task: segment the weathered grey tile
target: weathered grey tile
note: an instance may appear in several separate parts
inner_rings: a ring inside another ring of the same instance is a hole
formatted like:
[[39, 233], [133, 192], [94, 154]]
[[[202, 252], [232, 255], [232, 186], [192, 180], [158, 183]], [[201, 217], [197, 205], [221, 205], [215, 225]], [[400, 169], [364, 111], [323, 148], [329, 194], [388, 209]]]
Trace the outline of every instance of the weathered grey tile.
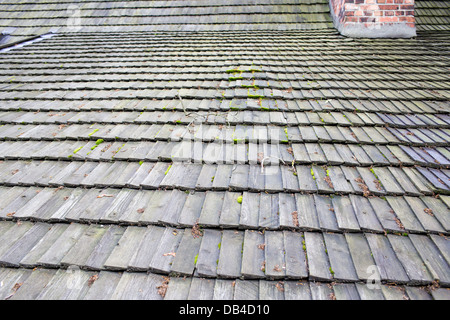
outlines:
[[359, 233], [346, 233], [345, 236], [352, 259], [355, 269], [359, 279], [365, 281], [376, 278], [378, 275], [374, 258], [373, 258], [371, 250], [364, 235]]
[[382, 279], [390, 282], [401, 283], [409, 282], [409, 278], [404, 269], [402, 265], [398, 259], [388, 240], [385, 236], [367, 233], [365, 235], [370, 247], [375, 261], [379, 271]]
[[84, 267], [85, 263], [108, 229], [106, 227], [102, 226], [91, 225], [68, 252], [60, 262], [62, 266], [73, 266]]
[[450, 220], [448, 208], [446, 206], [442, 201], [433, 197], [421, 197], [422, 201], [424, 202], [428, 209], [431, 209], [433, 214], [440, 223], [445, 230], [445, 231], [449, 232], [450, 230]]
[[125, 232], [126, 228], [117, 226], [115, 225], [111, 225], [106, 232], [98, 242], [84, 263], [84, 268], [92, 270], [101, 270], [112, 252], [115, 248]]
[[222, 232], [218, 230], [209, 229], [205, 229], [203, 234], [202, 241], [199, 251], [198, 258], [196, 264], [196, 268], [197, 272], [200, 276], [207, 277], [215, 277], [217, 274], [217, 268], [218, 262], [221, 246], [222, 236]]
[[135, 253], [136, 248], [138, 247], [145, 235], [146, 228], [142, 227], [136, 227], [132, 226], [127, 228], [105, 262], [104, 263], [104, 268], [111, 270], [126, 270], [129, 264]]
[[403, 286], [402, 286], [401, 286], [381, 285], [381, 290], [386, 300], [407, 300], [409, 299], [407, 295]]
[[332, 204], [334, 211], [335, 216], [336, 214], [336, 219], [339, 229], [350, 232], [355, 232], [360, 230], [358, 221], [352, 207], [351, 202], [349, 198], [344, 196], [335, 196], [330, 200], [332, 200]]
[[259, 221], [258, 223], [259, 227], [266, 229], [277, 229], [279, 226], [279, 205], [278, 194], [273, 194], [261, 193], [260, 195], [259, 212], [259, 216], [258, 214]]
[[450, 261], [450, 244], [449, 239], [445, 236], [431, 234], [430, 237], [434, 243], [436, 245], [446, 261], [449, 263]]
[[111, 206], [118, 198], [120, 191], [116, 189], [109, 188], [101, 191], [80, 213], [77, 218], [81, 221], [85, 221], [90, 223], [94, 222], [99, 222], [101, 217], [105, 210]]
[[395, 213], [389, 205], [387, 201], [382, 198], [374, 197], [368, 199], [370, 204], [371, 204], [372, 208], [376, 215], [380, 223], [385, 230], [396, 232], [400, 232], [404, 231], [404, 227], [395, 215]]
[[281, 233], [277, 231], [267, 231], [264, 233], [265, 237], [264, 249], [265, 257], [265, 272], [266, 276], [270, 279], [284, 278], [286, 273], [286, 266], [285, 255], [284, 240]]
[[161, 219], [165, 211], [166, 206], [170, 203], [170, 199], [171, 193], [170, 191], [157, 190], [154, 191], [148, 204], [143, 210], [144, 210], [139, 218], [139, 223], [144, 224], [154, 224], [159, 223], [160, 217]]
[[78, 269], [71, 269], [65, 270], [59, 269], [39, 295], [35, 298], [38, 300], [72, 300], [83, 299], [89, 289], [88, 284], [89, 278], [95, 274], [92, 272], [81, 271]]
[[13, 216], [17, 211], [25, 205], [36, 196], [38, 195], [39, 191], [39, 189], [33, 187], [23, 190], [25, 191], [19, 195], [21, 196], [17, 196], [13, 199], [6, 205], [1, 209], [0, 210], [0, 217], [3, 218], [9, 218]]
[[183, 236], [181, 240], [174, 259], [172, 265], [172, 272], [182, 275], [192, 275], [194, 271], [196, 261], [196, 257], [198, 260], [198, 255], [200, 247], [202, 241], [202, 237], [194, 233], [192, 229], [185, 229]]
[[259, 281], [255, 280], [243, 280], [237, 279], [235, 283], [234, 300], [259, 300]]
[[331, 267], [330, 271], [335, 279], [338, 281], [348, 282], [357, 281], [358, 277], [345, 239], [344, 235], [338, 234], [328, 233], [324, 233], [323, 235]]
[[[0, 264], [7, 266], [18, 267], [20, 262], [38, 242], [47, 233], [51, 226], [47, 224], [41, 223], [36, 223], [28, 230], [16, 241], [9, 244], [9, 248], [2, 248], [2, 253], [0, 256]], [[5, 244], [9, 243], [5, 240]], [[18, 231], [19, 235], [22, 232]]]
[[187, 197], [183, 207], [180, 213], [178, 221], [179, 225], [183, 227], [193, 226], [198, 220], [200, 216], [206, 195], [206, 193], [202, 192], [197, 192], [193, 193], [190, 193]]
[[82, 298], [85, 300], [107, 300], [111, 299], [112, 294], [114, 293], [115, 289], [120, 281], [122, 273], [106, 271], [102, 271], [97, 274], [97, 279], [93, 282], [85, 296]]
[[308, 271], [306, 253], [306, 247], [304, 246], [303, 235], [295, 232], [283, 231], [285, 255], [285, 260], [286, 268], [285, 266], [286, 277], [291, 279], [306, 278], [308, 277]]
[[284, 283], [284, 287], [285, 291], [284, 292], [286, 301], [287, 300], [312, 300], [310, 288], [308, 282], [302, 281], [296, 281], [298, 282], [290, 281], [285, 281]]
[[221, 214], [225, 193], [223, 192], [216, 192], [210, 191], [206, 192], [206, 196], [204, 202], [198, 221], [200, 225], [213, 227], [214, 226], [218, 226]]
[[437, 288], [439, 289], [431, 290], [431, 294], [434, 300], [449, 300], [450, 296], [450, 294], [448, 288]]
[[392, 208], [405, 230], [409, 232], [425, 232], [420, 222], [417, 218], [414, 213], [410, 208], [408, 204], [403, 197], [397, 197], [389, 196], [385, 198], [389, 204]]
[[420, 223], [426, 231], [437, 232], [446, 232], [442, 226], [436, 218], [431, 208], [427, 208], [429, 207], [419, 198], [415, 197], [404, 197], [404, 198]]
[[221, 242], [220, 249], [219, 259], [217, 267], [217, 273], [220, 277], [227, 278], [235, 278], [241, 276], [240, 269], [241, 271], [242, 254], [244, 238], [244, 232], [240, 231], [224, 230], [223, 233]]
[[330, 266], [326, 252], [325, 246], [322, 234], [318, 233], [306, 232], [304, 233], [305, 239], [305, 243], [307, 255], [309, 270], [309, 276], [311, 280], [324, 281], [329, 281], [332, 279], [332, 275], [330, 271]]
[[259, 283], [259, 299], [262, 300], [284, 300], [284, 283], [280, 281], [279, 282], [271, 281], [260, 280]]
[[177, 226], [181, 211], [185, 203], [187, 196], [186, 192], [175, 189], [170, 192], [170, 201], [167, 201], [166, 205], [159, 216], [159, 222], [165, 225]]
[[246, 228], [258, 228], [260, 205], [260, 193], [244, 192], [242, 201], [241, 214], [239, 223], [241, 227]]
[[360, 297], [357, 289], [355, 285], [356, 284], [335, 284], [333, 287], [334, 293], [337, 301], [338, 300], [360, 300]]
[[405, 289], [408, 296], [410, 300], [432, 300], [432, 298], [430, 294], [426, 291], [425, 287], [417, 287], [405, 286]]
[[197, 278], [193, 278], [191, 282], [191, 284], [187, 300], [212, 300], [214, 295], [214, 290], [215, 280], [211, 279]]
[[[27, 272], [28, 277], [24, 281], [17, 279], [13, 285], [16, 283], [23, 283], [13, 296], [12, 295], [11, 300], [35, 300], [40, 294], [55, 275], [58, 270], [42, 269], [37, 268], [31, 272]], [[4, 288], [7, 288], [6, 284]]]
[[188, 278], [182, 277], [184, 278], [171, 277], [164, 299], [167, 300], [186, 300], [189, 294], [190, 287], [192, 279], [193, 278]]
[[368, 231], [382, 232], [384, 231], [380, 223], [367, 198], [361, 196], [351, 195], [349, 197], [351, 202], [361, 230]]
[[410, 234], [409, 237], [413, 244], [432, 276], [434, 280], [438, 280], [442, 284], [447, 285], [449, 282], [449, 266], [442, 255], [440, 254], [438, 249], [431, 240], [427, 236], [421, 235]]
[[223, 228], [237, 228], [239, 225], [240, 216], [241, 212], [241, 206], [243, 197], [241, 193], [233, 192], [225, 192], [224, 199], [219, 221], [219, 225]]
[[247, 190], [248, 186], [249, 165], [244, 165], [238, 164], [233, 167], [233, 168], [230, 180], [229, 187], [233, 190]]
[[67, 228], [69, 226], [66, 224], [57, 224], [50, 227], [49, 230], [36, 244], [22, 259], [20, 262], [21, 266], [29, 267], [33, 267], [37, 265], [37, 261], [53, 244], [61, 235]]
[[355, 285], [361, 300], [385, 300], [384, 296], [381, 290], [381, 286], [379, 283], [378, 286], [374, 285], [371, 287], [366, 283], [356, 283]]
[[159, 300], [163, 298], [158, 292], [157, 287], [161, 285], [163, 281], [162, 277], [154, 274], [134, 273], [124, 272], [114, 292], [111, 296], [111, 300]]
[[330, 197], [326, 196], [322, 196], [314, 194], [314, 199], [318, 218], [321, 229], [325, 231], [339, 231], [336, 218]]
[[311, 230], [320, 230], [320, 226], [319, 221], [316, 210], [313, 196], [309, 195], [295, 194], [297, 209], [299, 227], [302, 229]]
[[141, 187], [148, 189], [153, 189], [158, 188], [161, 182], [164, 178], [165, 177], [165, 173], [167, 170], [170, 164], [169, 163], [161, 162], [157, 162], [152, 168], [148, 175], [147, 175], [141, 183]]
[[410, 279], [409, 284], [414, 285], [424, 285], [432, 283], [432, 278], [426, 267], [408, 237], [396, 235], [388, 234], [387, 236], [392, 247], [397, 257], [402, 264], [406, 273]]
[[265, 257], [264, 252], [265, 246], [264, 241], [264, 237], [263, 233], [258, 231], [252, 230], [246, 230], [244, 237], [244, 244], [243, 248], [242, 259], [241, 274], [246, 278], [252, 279], [253, 278], [263, 278], [265, 275], [264, 271], [265, 269]]
[[299, 166], [296, 166], [296, 170], [299, 184], [299, 187], [300, 191], [311, 192], [315, 192], [317, 191], [317, 187], [316, 183], [315, 178], [310, 167], [297, 165]]
[[234, 294], [234, 292], [235, 282], [231, 280], [226, 280], [216, 279], [214, 287], [214, 291], [213, 300], [218, 300], [222, 301], [227, 300], [233, 300]]
[[313, 300], [334, 300], [335, 296], [332, 285], [319, 282], [310, 282], [310, 288], [312, 299]]
[[171, 269], [179, 244], [184, 234], [184, 230], [180, 229], [166, 228], [163, 235], [160, 240], [156, 250], [150, 263], [150, 270], [155, 272], [162, 273], [169, 273]]

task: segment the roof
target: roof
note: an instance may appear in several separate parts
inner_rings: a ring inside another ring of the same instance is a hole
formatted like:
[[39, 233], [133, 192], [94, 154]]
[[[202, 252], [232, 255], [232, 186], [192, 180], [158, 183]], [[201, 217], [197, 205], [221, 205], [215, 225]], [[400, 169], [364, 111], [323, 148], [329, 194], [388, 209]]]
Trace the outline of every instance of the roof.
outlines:
[[27, 37], [52, 32], [64, 33], [71, 32], [83, 33], [89, 32], [168, 31], [209, 31], [280, 30], [307, 30], [334, 29], [327, 0], [239, 0], [225, 1], [221, 0], [205, 1], [199, 0], [187, 1], [183, 0], [163, 1], [87, 1], [77, 2], [65, 0], [61, 1], [49, 0], [34, 1], [26, 0], [4, 0], [0, 5], [0, 30], [5, 29], [17, 40]]
[[[300, 10], [311, 1], [284, 1], [282, 5], [251, 6], [255, 13], [227, 17], [246, 17], [241, 24], [222, 21], [223, 16], [210, 16], [221, 23], [200, 25], [189, 31], [190, 23], [178, 25], [161, 24], [172, 19], [192, 19], [179, 6], [198, 1], [151, 2], [154, 13], [166, 5], [174, 7], [159, 25], [117, 27], [128, 17], [98, 18], [110, 26], [89, 26], [81, 32], [64, 32], [64, 27], [52, 37], [0, 54], [0, 283], [0, 299], [450, 299], [450, 222], [449, 75], [448, 32], [439, 28], [434, 31], [418, 11], [418, 37], [413, 39], [354, 39], [342, 37], [328, 24], [312, 18], [311, 28], [297, 30], [296, 23], [279, 24], [276, 19], [290, 19], [288, 15], [258, 14], [256, 10]], [[6, 26], [19, 26], [16, 37], [41, 34], [25, 26], [61, 25], [56, 10], [52, 19], [0, 21]], [[14, 6], [3, 2], [0, 6], [26, 18], [44, 5], [24, 2]], [[102, 6], [120, 6], [123, 2], [85, 2], [82, 10], [98, 10], [97, 16], [103, 16]], [[212, 12], [243, 9], [217, 0], [217, 4], [194, 9]], [[55, 9], [70, 3], [47, 3], [45, 9]], [[435, 1], [415, 1], [420, 8]], [[318, 4], [317, 13], [320, 17], [326, 8]], [[366, 281], [380, 286], [373, 291]], [[135, 1], [136, 6], [150, 3]]]

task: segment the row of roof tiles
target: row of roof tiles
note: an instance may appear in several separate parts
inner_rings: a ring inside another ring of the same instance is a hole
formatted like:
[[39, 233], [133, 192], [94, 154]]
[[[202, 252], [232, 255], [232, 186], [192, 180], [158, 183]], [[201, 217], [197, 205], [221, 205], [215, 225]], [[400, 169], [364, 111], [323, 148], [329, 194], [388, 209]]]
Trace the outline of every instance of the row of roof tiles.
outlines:
[[[266, 124], [271, 124], [276, 115], [277, 124], [300, 125], [311, 125], [333, 124], [357, 126], [370, 125], [383, 125], [385, 121], [391, 126], [396, 127], [420, 126], [424, 124], [431, 127], [448, 125], [448, 116], [445, 115], [448, 105], [445, 101], [395, 100], [350, 100], [339, 99], [315, 100], [247, 99], [225, 99], [221, 100], [211, 99], [132, 99], [128, 99], [82, 100], [75, 101], [62, 99], [54, 100], [36, 100], [30, 101], [21, 99], [0, 101], [0, 111], [56, 111], [65, 113], [69, 111], [75, 112], [84, 111], [172, 111], [176, 113], [162, 112], [155, 114], [156, 120], [147, 120], [152, 123], [171, 123], [174, 115], [185, 124], [187, 117], [198, 122], [211, 122], [216, 123], [251, 124], [259, 117], [268, 117]], [[25, 115], [26, 113], [15, 112], [10, 115], [11, 119]], [[199, 111], [196, 113], [181, 116], [180, 111]], [[124, 115], [126, 119], [128, 114], [108, 114], [112, 120], [115, 116]], [[429, 114], [443, 113], [436, 118], [432, 115], [422, 116], [423, 113]], [[217, 113], [220, 111], [234, 111], [230, 115]], [[284, 111], [282, 115], [270, 111]], [[43, 114], [57, 116], [57, 112]], [[253, 112], [251, 111], [269, 111], [268, 113]], [[308, 113], [311, 111], [319, 113]], [[147, 113], [143, 116], [153, 114]], [[4, 118], [3, 122], [9, 120]]]
[[[285, 90], [255, 89], [242, 88], [236, 89], [232, 88], [224, 90], [212, 89], [145, 89], [103, 90], [99, 89], [89, 90], [33, 90], [25, 91], [15, 90], [13, 85], [11, 89], [2, 94], [2, 100], [24, 99], [25, 98], [31, 100], [56, 100], [61, 99], [72, 100], [95, 99], [129, 99], [132, 97], [139, 99], [176, 99], [179, 95], [183, 98], [191, 99], [195, 98], [200, 99], [231, 99], [235, 98], [240, 100], [250, 98], [262, 99], [269, 98], [278, 98], [291, 100], [298, 99], [347, 99], [352, 100], [363, 99], [384, 100], [410, 100], [414, 101], [429, 100], [448, 100], [449, 96], [448, 90], [442, 89], [404, 89], [401, 91], [390, 89], [376, 89], [372, 90], [348, 89], [338, 88], [340, 89], [294, 89], [286, 88]], [[127, 88], [130, 84], [125, 84]]]
[[376, 289], [372, 289], [365, 284], [357, 283], [328, 283], [301, 281], [235, 280], [220, 279], [163, 277], [151, 273], [115, 272], [106, 271], [96, 272], [75, 269], [61, 270], [35, 268], [36, 270], [0, 268], [0, 280], [5, 284], [0, 290], [0, 299], [23, 300], [48, 299], [73, 300], [77, 299], [94, 300], [114, 300], [118, 299], [133, 300], [157, 299], [178, 300], [247, 300], [257, 299], [268, 300], [274, 299], [297, 300], [385, 300], [402, 300], [406, 299], [415, 300], [449, 300], [448, 289], [429, 287], [422, 287], [382, 284]]
[[[221, 104], [217, 103], [215, 111], [207, 107], [214, 104], [207, 100], [190, 101], [181, 102], [176, 100], [172, 103], [165, 101], [160, 103], [156, 111], [149, 111], [146, 103], [132, 102], [87, 101], [69, 104], [64, 108], [57, 109], [57, 102], [42, 103], [38, 104], [25, 103], [7, 104], [0, 108], [0, 125], [43, 125], [64, 124], [69, 125], [106, 124], [154, 125], [156, 135], [164, 125], [178, 131], [184, 127], [188, 132], [198, 132], [196, 138], [207, 135], [208, 130], [217, 131], [215, 137], [221, 136], [224, 131], [231, 131], [232, 135], [245, 135], [248, 142], [256, 134], [263, 135], [262, 130], [290, 130], [293, 137], [289, 141], [297, 142], [304, 141], [331, 140], [324, 137], [320, 130], [333, 130], [329, 134], [332, 140], [354, 142], [400, 143], [405, 142], [415, 144], [439, 143], [439, 139], [434, 141], [431, 132], [429, 138], [418, 133], [418, 137], [408, 134], [406, 129], [439, 129], [445, 133], [450, 126], [450, 117], [445, 113], [436, 113], [444, 110], [445, 106], [436, 105], [436, 109], [426, 108], [414, 114], [394, 110], [390, 113], [356, 110], [359, 104], [352, 104], [353, 109], [340, 110], [332, 108], [334, 101], [328, 106], [323, 105], [322, 110], [299, 111], [295, 109], [287, 110], [281, 107], [275, 102], [249, 105], [249, 108], [243, 107], [242, 101], [230, 101]], [[320, 107], [321, 103], [314, 102], [306, 104], [285, 103], [284, 106], [309, 108]], [[342, 136], [348, 136], [352, 130], [359, 140], [338, 138], [340, 130]], [[187, 104], [183, 112], [178, 110]], [[316, 132], [308, 134], [305, 130]], [[211, 137], [203, 140], [215, 140]], [[374, 130], [383, 132], [377, 134]], [[189, 128], [192, 123], [195, 127]], [[150, 135], [149, 139], [155, 138]]]
[[[353, 195], [327, 195], [292, 193], [280, 193], [221, 191], [205, 185], [210, 191], [148, 190], [102, 188], [62, 187], [46, 187], [41, 185], [37, 187], [9, 186], [0, 188], [3, 199], [0, 203], [0, 218], [8, 220], [28, 220], [50, 222], [106, 223], [132, 225], [171, 225], [175, 227], [192, 227], [197, 223], [209, 228], [261, 229], [277, 230], [282, 229], [342, 232], [355, 232], [368, 231], [377, 233], [390, 232], [398, 232], [448, 234], [450, 230], [450, 223], [448, 215], [449, 197], [441, 194], [439, 198], [428, 196], [396, 196], [390, 195], [381, 197]], [[214, 185], [215, 177], [209, 179], [209, 184]], [[65, 179], [73, 181], [78, 175]]]
[[[359, 166], [418, 166], [446, 169], [449, 165], [449, 151], [444, 144], [414, 146], [402, 145], [386, 145], [358, 144], [356, 140], [349, 143], [342, 139], [338, 142], [328, 143], [321, 142], [287, 143], [283, 129], [275, 130], [270, 134], [279, 133], [279, 136], [268, 142], [267, 135], [258, 137], [246, 144], [244, 135], [218, 139], [214, 142], [191, 137], [182, 141], [174, 138], [169, 142], [164, 137], [152, 138], [144, 135], [123, 139], [120, 133], [110, 135], [102, 131], [88, 127], [72, 126], [74, 130], [79, 129], [94, 139], [90, 141], [85, 137], [77, 141], [77, 133], [65, 140], [64, 133], [58, 133], [61, 128], [57, 126], [35, 126], [31, 128], [13, 127], [4, 128], [16, 135], [25, 134], [29, 128], [32, 135], [50, 129], [54, 131], [37, 138], [26, 136], [0, 142], [1, 160], [81, 160], [110, 162], [115, 160], [128, 161], [159, 161], [216, 164], [262, 164], [260, 163], [277, 164], [282, 163], [287, 165], [304, 164]], [[140, 128], [150, 133], [151, 126]], [[294, 132], [287, 130], [287, 134]], [[169, 131], [168, 136], [174, 131]], [[261, 131], [267, 133], [266, 129]]]
[[370, 280], [373, 274], [370, 268], [375, 266], [380, 281], [386, 283], [417, 285], [430, 285], [436, 280], [443, 287], [450, 287], [449, 268], [450, 254], [448, 238], [437, 235], [405, 235], [362, 233], [329, 233], [278, 231], [226, 230], [177, 229], [157, 226], [143, 227], [132, 226], [128, 227], [78, 224], [53, 224], [25, 222], [0, 222], [2, 245], [0, 249], [0, 264], [11, 267], [45, 267], [50, 268], [73, 267], [90, 270], [116, 270], [147, 271], [170, 275], [237, 279], [242, 277], [248, 279], [305, 279], [328, 282], [358, 282]]
[[[293, 92], [298, 90], [313, 89], [321, 89], [325, 94], [327, 90], [335, 89], [354, 90], [368, 90], [379, 99], [386, 99], [390, 91], [376, 92], [382, 90], [389, 90], [394, 84], [399, 89], [411, 90], [412, 89], [434, 89], [441, 90], [450, 88], [450, 81], [422, 80], [419, 84], [406, 80], [380, 82], [376, 80], [368, 81], [352, 81], [346, 80], [343, 84], [332, 80], [304, 81], [294, 81], [287, 83], [291, 87], [285, 88], [282, 83], [273, 83], [273, 81], [261, 80], [240, 80], [227, 82], [223, 80], [221, 81], [196, 81], [188, 80], [166, 81], [135, 81], [131, 82], [127, 81], [110, 81], [100, 84], [82, 79], [76, 82], [71, 80], [59, 82], [46, 79], [42, 82], [35, 80], [31, 83], [18, 82], [16, 77], [5, 77], [8, 81], [4, 81], [1, 90], [2, 92], [11, 90], [18, 91], [53, 90], [65, 90], [69, 91], [82, 90], [92, 90], [139, 89], [143, 90], [148, 89], [168, 89], [166, 90], [179, 89], [178, 93], [183, 97], [190, 97], [207, 98], [202, 90], [206, 90], [211, 89], [211, 92], [206, 92], [210, 98], [219, 97], [219, 95], [214, 93], [220, 90], [230, 90], [223, 93], [226, 98], [234, 97], [238, 99], [246, 98], [252, 96], [259, 96], [263, 98], [275, 99], [288, 97], [281, 90], [289, 90], [293, 97], [297, 98], [305, 92]], [[396, 95], [396, 99], [404, 99], [404, 96]]]

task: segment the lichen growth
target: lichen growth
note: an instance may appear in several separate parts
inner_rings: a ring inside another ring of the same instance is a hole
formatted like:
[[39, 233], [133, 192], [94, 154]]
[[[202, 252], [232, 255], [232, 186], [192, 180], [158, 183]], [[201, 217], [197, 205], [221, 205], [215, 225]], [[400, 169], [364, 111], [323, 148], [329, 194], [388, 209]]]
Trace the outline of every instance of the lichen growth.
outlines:
[[95, 129], [90, 133], [87, 135], [90, 137], [98, 131], [99, 131], [99, 129]]
[[315, 180], [316, 180], [313, 169], [311, 167], [311, 172], [310, 170], [312, 178]]
[[74, 150], [73, 153], [74, 154], [75, 154], [83, 148], [83, 146], [80, 146], [80, 147]]

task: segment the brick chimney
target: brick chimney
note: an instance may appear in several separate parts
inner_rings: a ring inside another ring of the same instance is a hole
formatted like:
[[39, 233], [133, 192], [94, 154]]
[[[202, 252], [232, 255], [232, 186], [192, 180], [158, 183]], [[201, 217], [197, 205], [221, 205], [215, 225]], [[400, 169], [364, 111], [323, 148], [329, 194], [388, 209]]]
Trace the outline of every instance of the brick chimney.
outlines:
[[329, 0], [331, 12], [335, 26], [342, 35], [353, 37], [378, 38], [408, 38], [416, 36], [415, 20], [414, 13], [414, 0]]

